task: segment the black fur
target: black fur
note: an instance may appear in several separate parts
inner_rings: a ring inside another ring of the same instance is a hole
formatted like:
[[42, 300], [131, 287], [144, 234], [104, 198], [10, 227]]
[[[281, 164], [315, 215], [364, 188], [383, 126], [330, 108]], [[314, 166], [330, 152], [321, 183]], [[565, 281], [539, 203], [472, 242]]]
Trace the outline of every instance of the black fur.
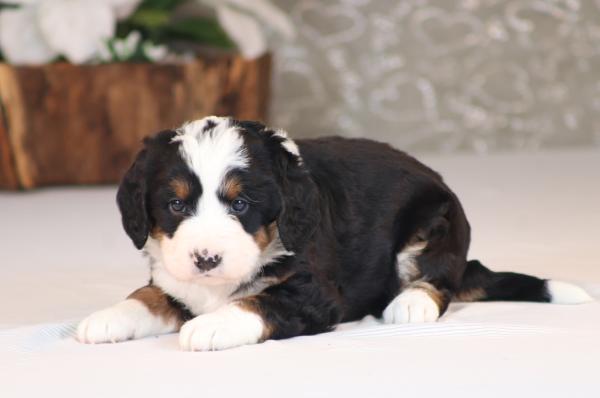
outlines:
[[317, 188], [309, 174], [295, 163], [291, 163], [286, 160], [274, 167], [274, 171], [281, 190], [281, 195], [283, 199], [283, 206], [277, 222], [281, 239], [286, 249], [295, 252], [302, 250], [314, 233], [320, 221], [319, 200]]
[[467, 268], [463, 276], [463, 280], [460, 290], [463, 292], [468, 292], [477, 289], [484, 289], [485, 295], [477, 300], [486, 301], [493, 301], [497, 300], [508, 301], [519, 301], [550, 302], [551, 298], [547, 288], [545, 280], [533, 276], [509, 272], [494, 272], [485, 267], [478, 260], [472, 260], [467, 262]]
[[[412, 158], [385, 145], [366, 140], [352, 140], [338, 138], [298, 141], [305, 166], [319, 191], [319, 205], [311, 211], [321, 214], [321, 221], [306, 248], [289, 261], [295, 262], [295, 268], [314, 275], [312, 287], [302, 286], [304, 305], [322, 306], [325, 314], [333, 301], [339, 319], [345, 321], [358, 319], [368, 314], [379, 316], [387, 304], [400, 292], [401, 286], [395, 270], [396, 255], [415, 234], [419, 233], [423, 239], [431, 239], [432, 245], [419, 265], [428, 272], [429, 279], [437, 288], [445, 292], [446, 302], [450, 300], [451, 291], [460, 285], [460, 274], [464, 268], [469, 236], [469, 228], [458, 201], [443, 183], [438, 175]], [[306, 330], [327, 329], [331, 323], [319, 324], [321, 319], [304, 317]], [[330, 299], [322, 300], [323, 294]]]
[[132, 240], [137, 249], [141, 249], [144, 245], [147, 239], [150, 229], [150, 223], [148, 215], [146, 199], [147, 191], [147, 177], [146, 168], [147, 152], [143, 150], [123, 178], [117, 193], [117, 202], [121, 213], [123, 226], [126, 232]]
[[[369, 314], [378, 316], [402, 288], [395, 269], [396, 256], [415, 236], [430, 243], [417, 261], [422, 276], [438, 290], [442, 299], [440, 313], [444, 312], [453, 296], [463, 290], [463, 275], [467, 266], [466, 256], [470, 240], [470, 228], [459, 201], [438, 174], [411, 157], [384, 144], [361, 139], [323, 138], [297, 141], [304, 164], [299, 167], [291, 155], [277, 147], [273, 162], [276, 176], [292, 162], [302, 182], [284, 179], [280, 181], [284, 203], [299, 203], [297, 207], [288, 208], [293, 213], [285, 215], [285, 207], [277, 223], [287, 248], [295, 243], [285, 240], [285, 233], [311, 225], [317, 226], [292, 235], [302, 250], [295, 250], [296, 255], [276, 266], [292, 269], [294, 277], [264, 291], [258, 298], [264, 315], [274, 327], [274, 337], [288, 337], [300, 334], [310, 334], [328, 330], [340, 321], [357, 320]], [[491, 273], [495, 278], [480, 286], [487, 294], [482, 299], [500, 299], [549, 301], [544, 281], [522, 274]], [[298, 189], [292, 190], [283, 184], [293, 181]], [[523, 289], [511, 288], [514, 282]], [[311, 222], [297, 224], [302, 218]], [[306, 185], [307, 177], [315, 184]], [[527, 290], [528, 281], [533, 289]], [[274, 141], [267, 139], [266, 146]], [[504, 295], [498, 295], [504, 289]]]

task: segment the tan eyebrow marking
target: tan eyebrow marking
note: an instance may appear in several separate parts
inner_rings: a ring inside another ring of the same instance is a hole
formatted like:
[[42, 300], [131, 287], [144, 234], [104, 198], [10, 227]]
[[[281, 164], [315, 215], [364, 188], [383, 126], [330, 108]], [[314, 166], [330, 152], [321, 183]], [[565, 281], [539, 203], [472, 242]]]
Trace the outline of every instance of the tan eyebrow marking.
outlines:
[[170, 182], [170, 186], [173, 190], [179, 199], [186, 199], [190, 194], [190, 187], [189, 183], [185, 180], [181, 178], [175, 178]]
[[222, 192], [227, 199], [231, 201], [238, 197], [242, 190], [242, 185], [240, 181], [237, 177], [228, 177], [225, 181], [222, 186]]

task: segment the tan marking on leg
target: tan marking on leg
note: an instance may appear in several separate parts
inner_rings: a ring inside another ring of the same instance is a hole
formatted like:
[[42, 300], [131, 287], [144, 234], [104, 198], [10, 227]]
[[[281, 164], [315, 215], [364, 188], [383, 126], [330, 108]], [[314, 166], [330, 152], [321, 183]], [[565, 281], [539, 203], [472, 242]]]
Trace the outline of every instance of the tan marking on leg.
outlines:
[[426, 247], [428, 243], [427, 241], [419, 240], [415, 240], [408, 243], [397, 255], [397, 268], [398, 274], [403, 284], [407, 285], [421, 277], [421, 275], [416, 258], [421, 254]]
[[164, 292], [157, 286], [148, 285], [137, 290], [130, 294], [127, 298], [137, 300], [144, 304], [153, 315], [162, 317], [166, 324], [175, 320], [178, 329], [184, 322], [183, 315], [181, 309], [172, 306]]
[[485, 298], [486, 296], [485, 290], [482, 288], [474, 288], [467, 291], [462, 291], [458, 293], [454, 296], [455, 301], [466, 302], [471, 302], [480, 300]]
[[227, 177], [222, 186], [222, 192], [227, 199], [231, 201], [237, 198], [242, 191], [242, 185], [240, 181], [237, 177]]
[[175, 178], [170, 182], [170, 186], [178, 198], [183, 200], [187, 199], [190, 194], [191, 189], [189, 183], [185, 180], [181, 178]]
[[273, 334], [274, 330], [273, 325], [268, 322], [266, 318], [265, 314], [260, 304], [260, 294], [255, 296], [248, 297], [235, 301], [235, 304], [243, 310], [255, 313], [263, 319], [264, 326], [264, 330], [261, 338], [261, 342], [269, 339]]
[[267, 288], [285, 282], [295, 274], [292, 271], [278, 276], [263, 277], [256, 280], [254, 283], [238, 293], [232, 296], [233, 302], [241, 308], [245, 310], [253, 312], [259, 315], [263, 320], [265, 329], [262, 336], [261, 341], [269, 339], [273, 334], [274, 330], [274, 326], [268, 322], [265, 312], [260, 303], [261, 297], [266, 297], [266, 294], [261, 292]]
[[440, 310], [440, 314], [444, 304], [444, 296], [436, 287], [429, 283], [424, 281], [417, 281], [410, 284], [407, 288], [410, 289], [420, 289], [426, 292], [436, 304]]

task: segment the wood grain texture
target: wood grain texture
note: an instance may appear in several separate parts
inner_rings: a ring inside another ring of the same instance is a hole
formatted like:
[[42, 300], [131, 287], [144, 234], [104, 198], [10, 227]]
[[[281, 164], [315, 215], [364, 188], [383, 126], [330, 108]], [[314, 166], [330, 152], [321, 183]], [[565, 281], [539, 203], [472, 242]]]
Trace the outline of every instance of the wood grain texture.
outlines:
[[15, 189], [19, 187], [18, 179], [16, 173], [13, 155], [11, 149], [11, 145], [9, 141], [7, 120], [4, 116], [4, 108], [2, 103], [0, 101], [0, 187]]
[[0, 63], [0, 102], [3, 110], [0, 114], [0, 188], [31, 188], [50, 185], [114, 183], [118, 181], [139, 149], [142, 138], [158, 131], [179, 126], [185, 121], [209, 115], [230, 115], [243, 119], [266, 120], [269, 95], [271, 58], [267, 56], [254, 60], [246, 60], [236, 56], [222, 56], [183, 64], [117, 64], [82, 66], [60, 63], [34, 67], [15, 67]]

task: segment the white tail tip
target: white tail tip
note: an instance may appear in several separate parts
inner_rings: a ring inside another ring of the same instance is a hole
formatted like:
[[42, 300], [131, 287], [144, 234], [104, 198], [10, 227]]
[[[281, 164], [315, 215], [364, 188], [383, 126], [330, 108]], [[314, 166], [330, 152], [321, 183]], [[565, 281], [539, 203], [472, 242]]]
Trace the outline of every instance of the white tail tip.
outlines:
[[548, 280], [546, 283], [547, 290], [550, 295], [550, 302], [556, 304], [578, 304], [593, 301], [593, 298], [582, 288], [573, 284], [560, 281]]

